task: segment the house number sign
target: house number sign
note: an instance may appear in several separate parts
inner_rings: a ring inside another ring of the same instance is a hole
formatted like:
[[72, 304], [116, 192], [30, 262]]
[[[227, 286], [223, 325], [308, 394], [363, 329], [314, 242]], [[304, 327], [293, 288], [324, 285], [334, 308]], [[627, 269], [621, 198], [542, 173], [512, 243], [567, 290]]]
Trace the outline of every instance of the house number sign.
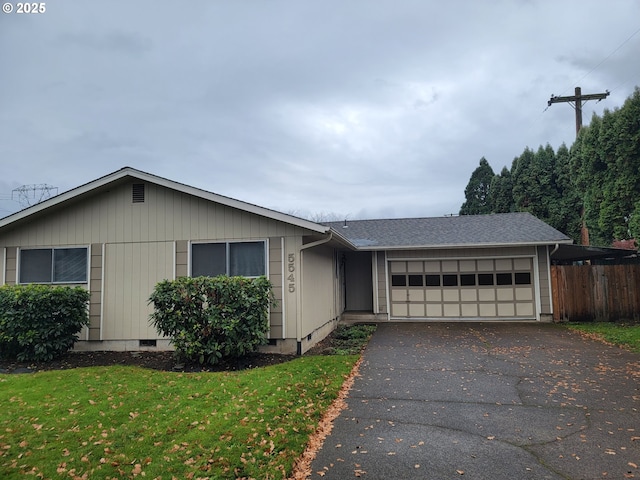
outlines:
[[295, 253], [289, 253], [287, 259], [288, 261], [287, 270], [289, 274], [287, 278], [288, 282], [288, 290], [290, 293], [294, 293], [296, 289], [295, 278]]

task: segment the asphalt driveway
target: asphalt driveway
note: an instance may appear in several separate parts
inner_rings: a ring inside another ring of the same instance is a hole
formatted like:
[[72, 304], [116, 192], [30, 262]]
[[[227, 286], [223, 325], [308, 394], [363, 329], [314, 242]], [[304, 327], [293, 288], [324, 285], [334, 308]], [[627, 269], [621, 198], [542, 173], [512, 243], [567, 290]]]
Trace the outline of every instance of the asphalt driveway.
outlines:
[[360, 371], [347, 400], [348, 408], [336, 419], [333, 429], [313, 463], [311, 479], [361, 479], [611, 479], [640, 478], [640, 355], [587, 339], [551, 324], [507, 323], [397, 323], [380, 325], [366, 349]]

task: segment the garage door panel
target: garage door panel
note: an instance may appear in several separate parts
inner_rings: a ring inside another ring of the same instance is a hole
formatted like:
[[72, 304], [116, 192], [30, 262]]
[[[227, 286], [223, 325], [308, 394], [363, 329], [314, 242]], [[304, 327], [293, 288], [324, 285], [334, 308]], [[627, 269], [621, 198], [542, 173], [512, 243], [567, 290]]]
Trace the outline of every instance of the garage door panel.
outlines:
[[442, 272], [457, 272], [458, 270], [458, 262], [454, 260], [451, 260], [447, 261], [443, 261], [441, 262]]
[[448, 302], [459, 302], [460, 300], [459, 292], [456, 288], [456, 290], [444, 290], [443, 293], [443, 301]]
[[410, 262], [407, 262], [407, 271], [409, 272], [413, 272], [420, 273], [424, 271], [424, 266], [423, 262], [412, 261], [408, 261]]
[[476, 271], [476, 261], [474, 260], [463, 260], [459, 261], [459, 271], [462, 272], [472, 272]]
[[455, 303], [457, 304], [444, 304], [443, 307], [444, 316], [447, 317], [460, 317], [460, 304]]
[[497, 306], [498, 312], [498, 316], [501, 317], [511, 317], [515, 316], [515, 308], [514, 304], [510, 303], [499, 303]]
[[425, 315], [425, 304], [409, 304], [409, 316], [414, 317], [424, 317]]
[[478, 292], [478, 297], [480, 301], [484, 301], [486, 302], [490, 301], [492, 302], [496, 300], [496, 294], [495, 289], [491, 288], [493, 289], [479, 289]]
[[479, 316], [479, 313], [478, 304], [473, 303], [471, 304], [467, 304], [463, 303], [462, 305], [461, 303], [461, 315], [464, 317], [475, 317]]
[[518, 301], [529, 301], [533, 299], [533, 292], [531, 288], [530, 287], [528, 288], [516, 288], [515, 291], [515, 299]]
[[495, 269], [498, 271], [509, 271], [513, 269], [513, 266], [512, 259], [496, 259], [495, 262]]
[[441, 302], [442, 300], [442, 291], [440, 290], [435, 290], [427, 289], [425, 292], [425, 297], [427, 302]]
[[426, 304], [426, 316], [429, 317], [442, 317], [443, 313], [442, 304]]
[[482, 317], [496, 317], [497, 315], [497, 309], [495, 304], [481, 304], [483, 303], [479, 304], [479, 316]]
[[408, 300], [411, 302], [424, 302], [425, 298], [424, 290], [420, 289], [421, 290], [413, 289], [408, 291]]
[[480, 272], [490, 272], [494, 271], [494, 262], [493, 260], [481, 259], [482, 260], [477, 260], [476, 265], [477, 263], [477, 270]]
[[425, 261], [424, 264], [425, 272], [430, 273], [437, 273], [441, 271], [440, 265], [440, 261]]
[[498, 288], [496, 291], [497, 300], [500, 302], [509, 301], [513, 301], [514, 299], [514, 295], [513, 288]]
[[391, 298], [393, 302], [401, 302], [406, 301], [407, 297], [407, 294], [405, 289], [395, 289], [391, 291]]
[[517, 303], [516, 306], [516, 315], [519, 316], [533, 316], [534, 311], [533, 310], [533, 305], [530, 303]]
[[406, 262], [392, 262], [390, 267], [390, 271], [393, 273], [406, 273], [407, 271]]
[[463, 302], [476, 302], [478, 299], [478, 293], [476, 289], [463, 289], [460, 293], [460, 297]]
[[408, 315], [408, 304], [404, 303], [405, 304], [399, 303], [393, 303], [391, 306], [391, 315], [397, 317], [407, 317]]

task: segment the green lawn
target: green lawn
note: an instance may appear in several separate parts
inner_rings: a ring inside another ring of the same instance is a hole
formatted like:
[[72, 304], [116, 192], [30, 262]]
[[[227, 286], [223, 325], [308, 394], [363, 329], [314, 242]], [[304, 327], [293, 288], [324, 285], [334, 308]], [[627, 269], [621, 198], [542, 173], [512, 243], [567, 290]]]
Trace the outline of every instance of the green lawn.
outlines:
[[568, 328], [607, 342], [616, 345], [622, 346], [632, 351], [640, 353], [640, 325], [628, 325], [612, 323], [599, 323], [574, 323], [562, 324]]
[[53, 371], [22, 375], [0, 375], [0, 479], [22, 478], [26, 473], [41, 478], [107, 479], [143, 477], [151, 479], [222, 478], [286, 478], [291, 472], [293, 463], [302, 452], [323, 413], [333, 400], [358, 356], [308, 356], [270, 367], [230, 373], [173, 373], [129, 367], [101, 367]]

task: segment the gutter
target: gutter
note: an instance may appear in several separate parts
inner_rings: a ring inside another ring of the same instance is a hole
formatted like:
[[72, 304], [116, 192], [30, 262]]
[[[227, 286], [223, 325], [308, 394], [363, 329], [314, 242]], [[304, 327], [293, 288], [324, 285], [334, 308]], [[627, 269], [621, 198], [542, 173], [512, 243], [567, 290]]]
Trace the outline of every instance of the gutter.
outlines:
[[556, 244], [556, 245], [565, 244], [572, 245], [574, 240], [568, 239], [566, 240], [555, 241], [525, 242], [503, 243], [458, 244], [444, 244], [422, 245], [392, 245], [388, 246], [382, 245], [356, 246], [356, 250], [361, 251], [371, 251], [412, 250], [439, 249], [456, 249], [479, 248], [502, 248], [511, 247], [534, 246], [542, 246]]
[[297, 327], [297, 349], [296, 353], [298, 356], [302, 355], [302, 338], [301, 334], [302, 330], [302, 326], [303, 306], [302, 301], [303, 279], [303, 257], [302, 252], [307, 249], [328, 243], [333, 239], [333, 233], [330, 229], [328, 237], [302, 246], [300, 248], [300, 256], [299, 261], [301, 274], [300, 274], [298, 283], [297, 296], [298, 312], [296, 329]]

